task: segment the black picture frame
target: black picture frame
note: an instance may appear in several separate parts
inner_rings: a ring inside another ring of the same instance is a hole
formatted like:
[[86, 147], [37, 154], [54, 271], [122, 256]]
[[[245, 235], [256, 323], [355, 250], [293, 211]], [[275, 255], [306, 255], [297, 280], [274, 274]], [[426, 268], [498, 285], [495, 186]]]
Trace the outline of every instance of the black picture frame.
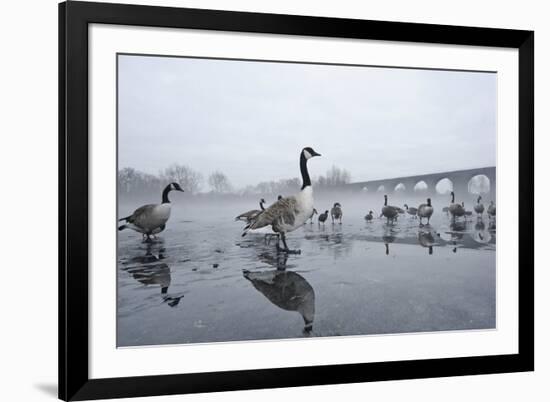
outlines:
[[[534, 371], [534, 226], [531, 214], [534, 203], [534, 32], [530, 31], [330, 18], [192, 9], [70, 1], [59, 5], [59, 398], [66, 400], [82, 400], [282, 387], [511, 372]], [[519, 342], [517, 354], [303, 367], [98, 379], [89, 379], [88, 320], [88, 91], [88, 26], [92, 23], [196, 29], [380, 40], [516, 48], [519, 53], [519, 206], [519, 257], [518, 264], [519, 286]]]

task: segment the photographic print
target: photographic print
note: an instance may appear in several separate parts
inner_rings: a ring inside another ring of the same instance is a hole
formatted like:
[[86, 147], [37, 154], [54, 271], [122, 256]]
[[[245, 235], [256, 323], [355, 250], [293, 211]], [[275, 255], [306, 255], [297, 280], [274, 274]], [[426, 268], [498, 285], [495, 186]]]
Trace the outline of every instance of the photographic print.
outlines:
[[174, 57], [167, 55], [117, 54], [118, 221], [117, 226], [117, 347], [324, 337], [378, 335], [444, 331], [489, 330], [496, 329], [496, 203], [497, 73], [489, 71], [466, 71], [228, 59]]

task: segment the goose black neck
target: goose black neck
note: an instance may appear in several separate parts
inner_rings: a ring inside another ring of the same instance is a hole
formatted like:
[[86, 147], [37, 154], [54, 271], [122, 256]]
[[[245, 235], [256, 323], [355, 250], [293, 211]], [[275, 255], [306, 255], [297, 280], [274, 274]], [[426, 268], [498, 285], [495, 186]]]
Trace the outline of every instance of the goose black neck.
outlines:
[[305, 189], [307, 186], [311, 186], [311, 182], [307, 167], [307, 160], [302, 152], [300, 159], [300, 169], [302, 177], [303, 184], [301, 190]]
[[387, 206], [387, 196], [385, 196], [384, 199], [385, 199], [384, 204], [384, 206]]
[[451, 194], [452, 198], [451, 203], [454, 203], [455, 201], [455, 197], [454, 193]]
[[263, 205], [264, 201], [262, 200], [261, 199], [259, 206], [260, 204], [260, 207], [262, 211], [265, 210], [264, 206]]
[[167, 186], [166, 186], [162, 193], [162, 202], [163, 204], [168, 203], [170, 203], [170, 201], [168, 197], [168, 195], [171, 190], [171, 186], [169, 185]]
[[427, 199], [427, 205], [430, 206], [431, 206], [431, 199]]

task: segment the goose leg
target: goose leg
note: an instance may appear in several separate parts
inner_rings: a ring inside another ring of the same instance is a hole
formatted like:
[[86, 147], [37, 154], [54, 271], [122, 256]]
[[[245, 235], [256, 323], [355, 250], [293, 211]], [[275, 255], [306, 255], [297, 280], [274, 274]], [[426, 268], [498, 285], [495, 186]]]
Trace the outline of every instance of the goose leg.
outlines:
[[282, 241], [284, 248], [280, 248], [279, 244], [277, 244], [277, 249], [280, 251], [282, 251], [289, 254], [300, 254], [301, 252], [301, 250], [290, 250], [287, 245], [286, 241], [286, 237], [284, 232], [282, 232], [280, 238]]

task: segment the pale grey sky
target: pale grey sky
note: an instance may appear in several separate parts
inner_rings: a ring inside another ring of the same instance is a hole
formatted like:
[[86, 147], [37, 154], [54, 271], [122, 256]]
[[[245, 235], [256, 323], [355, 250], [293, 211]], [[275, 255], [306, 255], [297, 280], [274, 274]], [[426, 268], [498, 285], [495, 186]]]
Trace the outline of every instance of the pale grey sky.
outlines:
[[207, 177], [213, 171], [219, 169], [228, 175], [233, 185], [239, 187], [265, 181], [299, 176], [298, 157], [302, 147], [310, 146], [323, 155], [309, 162], [311, 177], [323, 174], [333, 165], [350, 170], [353, 182], [374, 179], [496, 165], [496, 73], [484, 73], [297, 64], [120, 55], [119, 63], [119, 168], [130, 166], [154, 174], [172, 163], [187, 164]]

